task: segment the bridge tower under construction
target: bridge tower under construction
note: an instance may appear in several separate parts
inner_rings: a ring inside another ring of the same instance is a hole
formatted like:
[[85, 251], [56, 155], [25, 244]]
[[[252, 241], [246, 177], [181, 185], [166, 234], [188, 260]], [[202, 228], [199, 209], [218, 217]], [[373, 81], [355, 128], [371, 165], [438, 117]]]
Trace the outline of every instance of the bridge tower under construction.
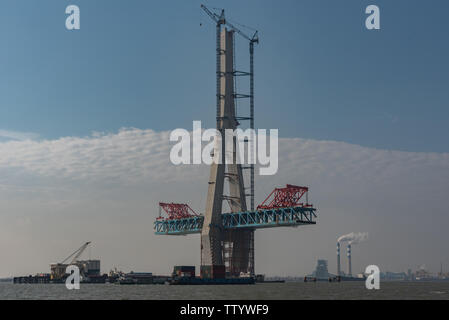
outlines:
[[[213, 153], [214, 160], [210, 167], [206, 205], [204, 215], [198, 214], [186, 204], [170, 203], [159, 203], [160, 209], [159, 216], [154, 223], [155, 235], [175, 235], [200, 234], [201, 244], [201, 277], [208, 279], [232, 278], [242, 276], [242, 274], [255, 276], [254, 251], [254, 235], [256, 229], [279, 227], [293, 227], [316, 224], [316, 210], [308, 201], [308, 187], [287, 184], [285, 188], [276, 188], [256, 209], [254, 203], [254, 152], [255, 147], [254, 124], [254, 45], [259, 42], [257, 30], [252, 36], [248, 36], [225, 19], [224, 10], [219, 14], [212, 12], [202, 4], [201, 8], [216, 22], [216, 127], [218, 135]], [[250, 72], [238, 71], [235, 67], [235, 39], [236, 33], [249, 41]], [[249, 128], [253, 129], [249, 137], [245, 139], [248, 156], [248, 165], [242, 165], [236, 136], [227, 134], [226, 130], [234, 132], [244, 120], [249, 121]], [[236, 93], [236, 77], [247, 76], [249, 80], [249, 94]], [[241, 98], [249, 100], [249, 116], [245, 117], [236, 114], [236, 101]], [[245, 188], [244, 175], [243, 171], [249, 169], [249, 187]], [[230, 211], [223, 212], [224, 201], [228, 203]], [[163, 218], [161, 209], [169, 216]], [[247, 196], [250, 200], [248, 206]]]
[[[238, 275], [242, 273], [254, 274], [254, 230], [230, 230], [224, 231], [221, 225], [221, 219], [223, 200], [227, 200], [232, 212], [246, 212], [247, 208], [244, 182], [241, 164], [237, 164], [237, 148], [235, 136], [227, 137], [225, 133], [226, 128], [234, 130], [240, 125], [236, 118], [234, 85], [235, 71], [233, 59], [234, 55], [234, 31], [222, 28], [219, 35], [219, 47], [217, 51], [219, 61], [217, 75], [217, 131], [221, 133], [221, 150], [219, 154], [221, 161], [211, 163], [210, 174], [203, 228], [201, 234], [201, 272], [211, 277], [215, 277], [225, 273], [232, 275]], [[233, 144], [232, 154], [227, 157], [232, 157], [232, 161], [226, 161], [226, 147], [229, 143]], [[229, 195], [224, 195], [226, 182], [229, 186]], [[225, 139], [232, 139], [233, 141], [228, 143]]]

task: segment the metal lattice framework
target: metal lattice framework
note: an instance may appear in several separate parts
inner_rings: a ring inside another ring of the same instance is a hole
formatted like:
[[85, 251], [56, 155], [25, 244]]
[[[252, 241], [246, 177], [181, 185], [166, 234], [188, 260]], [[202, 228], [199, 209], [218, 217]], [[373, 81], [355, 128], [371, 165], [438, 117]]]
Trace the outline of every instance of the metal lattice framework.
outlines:
[[202, 228], [204, 220], [204, 216], [197, 216], [193, 217], [181, 219], [167, 220], [156, 220], [154, 223], [155, 234], [160, 235], [183, 235], [195, 233], [201, 233]]
[[[222, 219], [222, 229], [229, 229], [250, 228], [254, 229], [276, 227], [290, 227], [295, 226], [316, 224], [315, 217], [316, 219], [316, 208], [299, 206], [297, 207], [292, 207], [272, 209], [267, 209], [251, 212], [225, 213], [221, 215]], [[202, 229], [204, 220], [204, 216], [197, 216], [188, 218], [169, 220], [156, 220], [154, 224], [155, 234], [160, 235], [183, 235], [195, 233], [200, 233]]]
[[230, 213], [222, 214], [223, 227], [228, 229], [235, 228], [264, 228], [288, 226], [294, 226], [310, 224], [315, 224], [314, 218], [316, 218], [315, 209], [310, 207], [309, 208], [301, 207], [290, 207], [288, 208], [268, 209], [252, 212]]
[[[308, 203], [308, 187], [304, 187], [292, 185], [287, 184], [285, 188], [277, 188], [272, 191], [269, 196], [265, 199], [263, 203], [257, 207], [258, 210], [263, 209], [270, 209], [301, 206], [302, 207], [312, 207], [312, 205]], [[305, 203], [301, 203], [300, 201], [304, 195], [306, 195], [306, 199]]]
[[165, 211], [169, 218], [165, 218], [161, 216], [161, 211], [159, 212], [159, 216], [157, 220], [173, 220], [190, 218], [199, 216], [194, 210], [190, 208], [190, 206], [186, 204], [170, 203], [166, 203], [160, 202], [159, 204], [159, 208]]

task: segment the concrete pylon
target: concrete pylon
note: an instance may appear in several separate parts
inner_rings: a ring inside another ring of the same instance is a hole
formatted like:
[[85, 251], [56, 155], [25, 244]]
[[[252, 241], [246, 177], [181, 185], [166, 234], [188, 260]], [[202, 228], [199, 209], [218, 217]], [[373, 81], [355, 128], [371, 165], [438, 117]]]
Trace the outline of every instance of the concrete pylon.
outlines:
[[[220, 42], [221, 50], [220, 61], [221, 69], [220, 92], [220, 116], [217, 125], [222, 137], [220, 155], [221, 163], [211, 165], [205, 216], [201, 236], [201, 261], [202, 275], [213, 278], [223, 276], [221, 269], [234, 274], [242, 272], [248, 272], [250, 251], [253, 230], [241, 231], [242, 230], [224, 231], [222, 227], [221, 217], [223, 200], [227, 199], [232, 212], [239, 212], [247, 210], [242, 170], [241, 164], [237, 164], [237, 149], [235, 137], [226, 137], [225, 130], [230, 129], [235, 130], [239, 124], [235, 117], [234, 88], [233, 31], [228, 31], [224, 27], [221, 32]], [[232, 159], [232, 163], [225, 163], [225, 146], [231, 142], [226, 139], [232, 139], [233, 151], [232, 155], [227, 155]], [[229, 196], [224, 197], [224, 181], [229, 183]], [[224, 245], [227, 249], [225, 255], [223, 249]]]

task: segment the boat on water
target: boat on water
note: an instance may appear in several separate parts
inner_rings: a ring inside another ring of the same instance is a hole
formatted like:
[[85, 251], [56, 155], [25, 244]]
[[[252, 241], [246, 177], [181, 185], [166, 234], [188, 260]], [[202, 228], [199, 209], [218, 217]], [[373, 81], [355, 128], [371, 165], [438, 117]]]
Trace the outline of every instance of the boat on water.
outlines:
[[258, 283], [285, 283], [285, 280], [281, 279], [266, 279], [264, 274], [259, 274], [255, 276], [255, 282]]
[[154, 284], [153, 279], [154, 277], [152, 273], [142, 272], [131, 272], [120, 276], [117, 282], [117, 283], [121, 285], [142, 284]]

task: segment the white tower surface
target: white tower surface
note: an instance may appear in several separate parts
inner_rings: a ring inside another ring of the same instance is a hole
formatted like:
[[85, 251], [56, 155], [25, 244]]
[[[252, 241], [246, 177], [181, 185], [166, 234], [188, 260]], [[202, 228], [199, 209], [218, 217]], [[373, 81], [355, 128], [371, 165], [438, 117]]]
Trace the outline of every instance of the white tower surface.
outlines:
[[[234, 88], [234, 63], [233, 59], [234, 43], [234, 32], [223, 28], [220, 37], [220, 79], [219, 83], [220, 101], [219, 117], [217, 121], [217, 128], [221, 135], [223, 141], [221, 141], [220, 162], [211, 164], [210, 175], [205, 215], [201, 236], [201, 267], [211, 268], [210, 274], [213, 278], [214, 267], [226, 267], [226, 271], [235, 274], [249, 271], [251, 241], [254, 230], [245, 230], [223, 231], [221, 217], [224, 198], [227, 199], [232, 212], [241, 212], [247, 210], [242, 170], [241, 164], [237, 164], [237, 154], [236, 137], [225, 137], [225, 129], [235, 130], [239, 124], [236, 118]], [[225, 147], [227, 143], [225, 138], [232, 139], [232, 163], [225, 163]], [[224, 196], [224, 187], [225, 179], [229, 185], [229, 196]]]

